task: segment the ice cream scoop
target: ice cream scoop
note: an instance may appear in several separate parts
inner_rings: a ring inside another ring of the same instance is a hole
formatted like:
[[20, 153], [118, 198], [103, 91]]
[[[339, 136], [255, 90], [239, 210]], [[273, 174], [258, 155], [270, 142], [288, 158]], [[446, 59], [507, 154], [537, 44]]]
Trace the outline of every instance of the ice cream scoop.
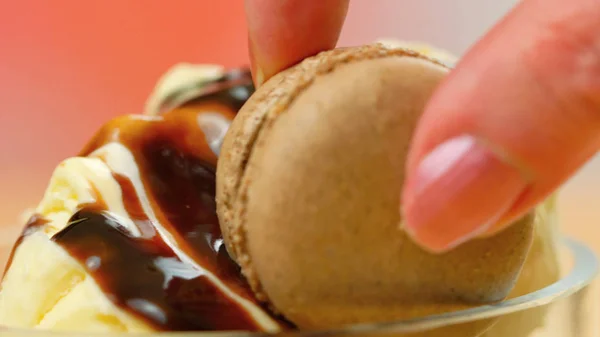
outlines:
[[236, 88], [251, 86], [251, 79], [247, 75], [243, 83], [229, 80], [236, 74], [224, 72], [215, 79], [195, 85], [195, 89], [212, 89], [187, 98], [186, 105], [179, 101], [176, 109], [162, 109], [160, 114], [122, 116], [104, 125], [77, 156], [64, 161], [55, 170], [45, 194], [16, 245], [0, 288], [0, 326], [87, 332], [119, 332], [235, 330], [276, 332], [288, 326], [275, 318], [255, 300], [251, 291], [223, 246], [214, 203], [216, 159], [214, 140], [219, 137], [215, 130], [226, 129], [244, 97], [232, 94]]
[[240, 265], [256, 296], [301, 328], [330, 328], [349, 324], [407, 319], [497, 302], [505, 298], [514, 286], [532, 241], [533, 217], [530, 213], [493, 237], [476, 239], [444, 254], [433, 254], [414, 244], [403, 229], [399, 208], [406, 153], [417, 122], [431, 94], [450, 71], [445, 65], [413, 51], [375, 45], [328, 51], [307, 59], [270, 79], [251, 97], [234, 120], [224, 141], [217, 171], [217, 207], [221, 227], [229, 252]]

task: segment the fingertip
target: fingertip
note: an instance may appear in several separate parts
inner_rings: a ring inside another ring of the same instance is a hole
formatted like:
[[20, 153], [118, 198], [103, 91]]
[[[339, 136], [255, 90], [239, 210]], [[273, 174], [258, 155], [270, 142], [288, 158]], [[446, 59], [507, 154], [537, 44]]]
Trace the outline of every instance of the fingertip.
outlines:
[[409, 225], [404, 224], [401, 228], [411, 240], [415, 244], [425, 251], [434, 254], [442, 254], [447, 252], [458, 246], [467, 240], [448, 240], [444, 237], [440, 237], [439, 235], [429, 235], [432, 233], [427, 233], [419, 232], [415, 231], [413, 227]]
[[[485, 224], [491, 224], [481, 236], [495, 235], [518, 220], [559, 187], [600, 149], [599, 89], [600, 59], [589, 43], [596, 41], [600, 28], [597, 19], [600, 7], [597, 2], [568, 2], [553, 0], [523, 2], [472, 49], [438, 88], [426, 107], [413, 138], [406, 165], [406, 186], [414, 190], [424, 161], [441, 146], [461, 135], [473, 135], [496, 156], [497, 162], [494, 166], [476, 165], [466, 167], [467, 160], [460, 159], [464, 167], [456, 171], [453, 177], [438, 180], [447, 182], [423, 195], [417, 196], [409, 190], [402, 195], [414, 204], [407, 217], [412, 219], [416, 239], [425, 242], [421, 237], [440, 235], [447, 237], [445, 241], [462, 236], [448, 233], [463, 228], [466, 233]], [[470, 191], [461, 197], [455, 191]], [[459, 189], [451, 186], [463, 182]]]
[[260, 84], [275, 74], [307, 57], [335, 47], [347, 12], [349, 0], [308, 1], [300, 0], [246, 0], [245, 5], [249, 36], [249, 45], [255, 81]]

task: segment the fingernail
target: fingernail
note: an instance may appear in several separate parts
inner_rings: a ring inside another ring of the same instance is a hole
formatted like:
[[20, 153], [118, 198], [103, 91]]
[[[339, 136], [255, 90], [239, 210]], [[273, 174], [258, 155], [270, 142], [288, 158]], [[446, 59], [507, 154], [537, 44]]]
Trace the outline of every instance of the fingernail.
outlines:
[[507, 212], [527, 186], [527, 181], [519, 171], [471, 136], [465, 135], [450, 140], [440, 145], [428, 154], [420, 163], [414, 174], [407, 179], [402, 199], [402, 208], [404, 228], [416, 243], [429, 250], [436, 252], [447, 251], [483, 233]]
[[257, 88], [263, 84], [265, 79], [264, 72], [261, 67], [260, 63], [257, 61], [256, 50], [255, 45], [249, 35], [248, 38], [248, 42], [249, 56], [254, 83]]
[[264, 73], [261, 68], [257, 67], [256, 66], [254, 73], [254, 79], [256, 87], [257, 87], [261, 86], [264, 82]]

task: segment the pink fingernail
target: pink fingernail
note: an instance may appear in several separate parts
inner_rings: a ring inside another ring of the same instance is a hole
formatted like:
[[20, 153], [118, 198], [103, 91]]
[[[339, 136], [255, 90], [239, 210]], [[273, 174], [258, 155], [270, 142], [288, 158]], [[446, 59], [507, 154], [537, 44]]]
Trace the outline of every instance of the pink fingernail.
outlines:
[[437, 252], [442, 252], [455, 247], [479, 235], [496, 222], [514, 203], [527, 186], [527, 182], [518, 170], [501, 159], [471, 136], [465, 135], [450, 140], [438, 146], [423, 159], [417, 169], [415, 174], [408, 178], [403, 195], [402, 211], [404, 218], [404, 227], [416, 242], [427, 249]]

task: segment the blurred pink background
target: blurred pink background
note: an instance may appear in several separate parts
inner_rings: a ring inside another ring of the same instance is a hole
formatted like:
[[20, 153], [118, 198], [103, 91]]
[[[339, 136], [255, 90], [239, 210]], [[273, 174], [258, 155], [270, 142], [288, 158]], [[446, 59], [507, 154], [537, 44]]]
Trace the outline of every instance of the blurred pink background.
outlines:
[[[102, 123], [119, 114], [141, 112], [144, 101], [159, 76], [173, 64], [181, 61], [222, 63], [228, 67], [247, 64], [245, 26], [242, 1], [211, 1], [181, 0], [168, 2], [157, 0], [115, 0], [93, 1], [63, 0], [44, 1], [22, 0], [18, 1], [3, 1], [0, 5], [0, 154], [0, 224], [15, 223], [23, 209], [34, 206], [41, 196], [54, 167], [59, 161], [77, 152], [83, 144]], [[383, 37], [423, 40], [461, 54], [517, 1], [513, 0], [476, 2], [471, 0], [441, 1], [437, 0], [375, 1], [353, 1], [340, 44], [347, 45], [365, 43]], [[600, 160], [596, 159], [565, 186], [561, 199], [561, 215], [565, 231], [591, 243], [600, 251], [600, 208], [598, 204], [600, 193]]]

